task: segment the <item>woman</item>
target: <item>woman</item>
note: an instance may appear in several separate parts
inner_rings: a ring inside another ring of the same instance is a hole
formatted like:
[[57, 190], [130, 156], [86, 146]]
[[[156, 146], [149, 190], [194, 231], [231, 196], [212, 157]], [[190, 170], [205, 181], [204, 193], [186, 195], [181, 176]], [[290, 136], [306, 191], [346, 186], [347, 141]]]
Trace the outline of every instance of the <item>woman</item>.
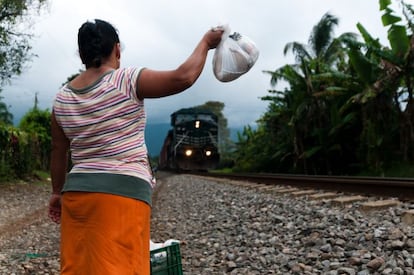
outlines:
[[[117, 30], [110, 24], [102, 20], [83, 23], [78, 32], [78, 43], [80, 58], [86, 69], [59, 91], [54, 102], [51, 121], [52, 125], [52, 148], [51, 161], [52, 193], [49, 204], [49, 216], [56, 222], [61, 222], [61, 274], [150, 274], [150, 253], [149, 249], [152, 176], [144, 139], [145, 117], [144, 98], [158, 98], [178, 93], [192, 86], [202, 72], [209, 50], [215, 48], [221, 40], [222, 29], [209, 30], [203, 37], [187, 60], [174, 70], [166, 71], [156, 71], [144, 68], [120, 68], [121, 50]], [[73, 167], [67, 175], [68, 155], [69, 150]]]

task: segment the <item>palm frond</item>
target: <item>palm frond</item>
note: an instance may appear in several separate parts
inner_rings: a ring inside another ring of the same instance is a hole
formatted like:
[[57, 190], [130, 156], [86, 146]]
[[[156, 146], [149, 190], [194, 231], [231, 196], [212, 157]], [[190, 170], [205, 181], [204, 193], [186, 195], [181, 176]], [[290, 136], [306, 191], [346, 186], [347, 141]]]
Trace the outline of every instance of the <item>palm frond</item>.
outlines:
[[291, 43], [287, 43], [284, 48], [284, 55], [286, 55], [290, 50], [294, 56], [296, 61], [300, 62], [300, 60], [308, 60], [312, 58], [307, 49], [307, 45], [299, 43], [300, 42], [289, 42]]
[[316, 24], [313, 28], [310, 36], [308, 42], [312, 49], [316, 57], [322, 56], [333, 39], [334, 31], [334, 27], [338, 25], [339, 19], [329, 13], [325, 13], [317, 25]]

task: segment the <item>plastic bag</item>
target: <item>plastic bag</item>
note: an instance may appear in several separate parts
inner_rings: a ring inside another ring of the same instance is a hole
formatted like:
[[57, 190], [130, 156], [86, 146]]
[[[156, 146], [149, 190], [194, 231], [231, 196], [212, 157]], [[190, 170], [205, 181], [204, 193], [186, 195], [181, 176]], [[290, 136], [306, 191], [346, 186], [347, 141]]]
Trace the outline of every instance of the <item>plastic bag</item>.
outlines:
[[156, 243], [151, 240], [150, 241], [150, 251], [164, 247], [168, 246], [174, 243], [180, 243], [180, 241], [175, 239], [170, 239], [168, 240], [163, 243]]
[[236, 32], [230, 35], [230, 29], [228, 25], [221, 26], [224, 30], [221, 41], [215, 50], [213, 58], [213, 71], [216, 78], [222, 82], [227, 82], [235, 80], [250, 70], [257, 60], [259, 55], [259, 51], [253, 41], [247, 37]]

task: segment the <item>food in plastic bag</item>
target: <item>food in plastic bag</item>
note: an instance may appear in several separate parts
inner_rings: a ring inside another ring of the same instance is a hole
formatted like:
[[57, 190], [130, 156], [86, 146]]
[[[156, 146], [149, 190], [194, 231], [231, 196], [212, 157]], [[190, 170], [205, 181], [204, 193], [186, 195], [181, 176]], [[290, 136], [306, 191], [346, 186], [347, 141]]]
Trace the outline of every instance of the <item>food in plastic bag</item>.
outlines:
[[219, 81], [226, 82], [233, 81], [250, 70], [257, 60], [259, 55], [259, 51], [253, 41], [247, 37], [236, 32], [230, 35], [230, 29], [227, 24], [222, 27], [224, 30], [221, 41], [214, 52], [213, 61], [213, 71], [215, 76]]

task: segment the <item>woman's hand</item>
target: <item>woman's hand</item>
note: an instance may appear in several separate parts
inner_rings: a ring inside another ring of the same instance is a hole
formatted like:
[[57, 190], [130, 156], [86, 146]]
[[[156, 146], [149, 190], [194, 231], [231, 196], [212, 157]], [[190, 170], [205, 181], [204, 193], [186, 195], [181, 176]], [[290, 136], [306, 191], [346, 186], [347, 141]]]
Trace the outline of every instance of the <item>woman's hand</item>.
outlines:
[[203, 38], [209, 47], [209, 49], [213, 49], [217, 47], [220, 42], [222, 38], [222, 33], [223, 35], [224, 29], [221, 27], [215, 27], [213, 28], [205, 34]]
[[61, 213], [61, 195], [59, 194], [52, 194], [50, 198], [49, 203], [48, 215], [50, 219], [54, 222], [59, 224], [60, 223]]

